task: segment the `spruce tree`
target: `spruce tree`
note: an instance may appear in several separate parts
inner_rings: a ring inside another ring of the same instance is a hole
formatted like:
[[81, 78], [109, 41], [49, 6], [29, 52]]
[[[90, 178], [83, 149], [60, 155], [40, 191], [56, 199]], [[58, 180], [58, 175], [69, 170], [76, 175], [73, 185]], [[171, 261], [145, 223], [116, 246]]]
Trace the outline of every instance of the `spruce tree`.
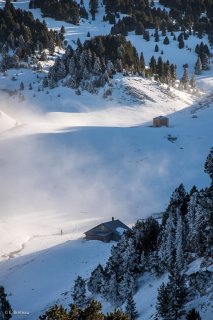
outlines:
[[[86, 320], [104, 320], [104, 317], [101, 311], [102, 310], [102, 306], [101, 303], [94, 300], [92, 300], [89, 304], [81, 313], [80, 317], [78, 318], [77, 319]], [[75, 317], [73, 320], [77, 320], [76, 319]]]
[[76, 304], [77, 307], [81, 308], [81, 309], [86, 307], [87, 305], [86, 288], [86, 281], [80, 276], [78, 276], [75, 281], [73, 289], [71, 296], [72, 296], [74, 304]]
[[23, 91], [24, 89], [24, 83], [22, 81], [20, 84], [20, 90]]
[[202, 72], [202, 65], [200, 57], [198, 57], [198, 58], [195, 65], [195, 73], [196, 75], [200, 75]]
[[89, 4], [90, 10], [91, 16], [92, 14], [92, 19], [95, 20], [95, 14], [97, 13], [98, 5], [98, 0], [90, 0]]
[[153, 51], [158, 52], [159, 50], [159, 48], [157, 44], [155, 46], [155, 50]]
[[167, 45], [171, 42], [169, 42], [169, 38], [166, 36], [164, 39], [163, 44]]
[[128, 318], [129, 320], [133, 320], [135, 319], [137, 315], [136, 304], [134, 301], [132, 294], [130, 294], [127, 299], [125, 311], [128, 316]]
[[49, 48], [48, 46], [49, 52], [50, 53], [48, 54], [53, 55], [55, 51], [55, 44], [53, 39], [51, 38], [49, 42]]
[[102, 266], [99, 264], [92, 272], [88, 282], [87, 285], [89, 291], [93, 293], [100, 293], [102, 285], [104, 275], [104, 271]]
[[202, 69], [205, 70], [209, 70], [210, 68], [209, 58], [207, 54], [205, 53], [204, 53], [201, 59], [202, 65]]
[[190, 84], [192, 88], [195, 88], [196, 86], [195, 74], [193, 72], [190, 82]]
[[164, 283], [159, 287], [158, 291], [157, 302], [156, 307], [157, 313], [162, 319], [167, 320], [172, 320], [169, 318], [169, 314], [170, 306], [169, 304], [170, 300], [170, 296], [168, 286], [167, 287]]
[[184, 68], [184, 71], [181, 81], [183, 84], [184, 89], [187, 90], [188, 88], [189, 83], [189, 79], [188, 68]]
[[197, 312], [194, 308], [192, 309], [187, 313], [186, 320], [202, 320], [200, 316], [199, 312]]
[[205, 162], [204, 169], [205, 167], [205, 173], [209, 174], [209, 175], [212, 180], [213, 183], [213, 147], [212, 147], [208, 156], [207, 157], [206, 161]]
[[185, 275], [181, 274], [176, 266], [171, 272], [169, 276], [168, 288], [170, 293], [170, 298], [169, 305], [170, 303], [170, 308], [169, 312], [170, 318], [175, 320], [179, 319], [185, 314], [184, 305], [186, 302], [187, 295], [187, 291]]
[[145, 69], [145, 62], [143, 52], [141, 52], [140, 59], [140, 70], [143, 72]]
[[39, 320], [70, 320], [70, 318], [66, 310], [61, 306], [55, 305], [51, 307], [43, 315], [39, 316]]

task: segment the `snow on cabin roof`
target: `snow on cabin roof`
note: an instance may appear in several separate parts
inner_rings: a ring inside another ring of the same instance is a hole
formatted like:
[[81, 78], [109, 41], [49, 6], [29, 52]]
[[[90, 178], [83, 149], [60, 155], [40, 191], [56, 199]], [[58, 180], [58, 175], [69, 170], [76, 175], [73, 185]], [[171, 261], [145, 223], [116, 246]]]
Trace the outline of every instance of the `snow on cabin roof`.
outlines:
[[116, 231], [120, 234], [118, 235], [122, 235], [126, 229], [119, 227], [117, 229], [116, 227]]
[[168, 119], [168, 117], [164, 116], [160, 115], [162, 116], [158, 116], [153, 119]]

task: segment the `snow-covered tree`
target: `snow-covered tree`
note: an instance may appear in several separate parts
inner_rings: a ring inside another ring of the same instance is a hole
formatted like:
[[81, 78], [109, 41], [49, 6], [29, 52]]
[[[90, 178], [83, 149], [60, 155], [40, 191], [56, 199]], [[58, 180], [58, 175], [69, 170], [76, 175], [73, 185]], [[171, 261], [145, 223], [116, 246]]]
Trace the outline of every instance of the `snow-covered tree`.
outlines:
[[185, 275], [181, 274], [176, 267], [171, 272], [169, 276], [169, 281], [167, 285], [168, 287], [170, 299], [169, 298], [168, 304], [170, 305], [169, 316], [170, 314], [170, 319], [174, 319], [175, 320], [179, 319], [185, 314], [184, 305], [186, 302], [187, 295], [187, 291]]
[[166, 286], [163, 282], [158, 291], [158, 294], [156, 307], [158, 316], [159, 316], [164, 320], [176, 320], [181, 318], [185, 313], [184, 309], [184, 305], [186, 301], [187, 294], [187, 290], [186, 285], [185, 276], [180, 274], [178, 270], [174, 268], [169, 276], [169, 280]]
[[99, 264], [92, 272], [88, 282], [87, 285], [89, 291], [96, 294], [101, 292], [102, 283], [103, 283], [104, 272], [103, 267]]
[[99, 57], [96, 57], [95, 59], [94, 66], [93, 70], [94, 74], [98, 75], [99, 74], [101, 69], [101, 65]]
[[112, 270], [110, 270], [107, 277], [105, 279], [105, 283], [104, 281], [103, 285], [101, 289], [101, 292], [104, 298], [116, 307], [120, 306], [123, 301], [119, 291], [119, 282], [118, 284], [116, 273]]
[[207, 157], [205, 164], [205, 172], [209, 174], [209, 175], [213, 182], [213, 147], [212, 147], [210, 152], [208, 156]]
[[63, 79], [66, 75], [66, 68], [62, 60], [61, 59], [58, 63], [56, 71], [57, 78], [58, 80]]
[[75, 57], [74, 56], [72, 57], [71, 58], [69, 62], [69, 74], [71, 75], [75, 74], [76, 68]]
[[192, 88], [195, 88], [196, 86], [195, 74], [193, 72], [190, 82], [190, 84]]
[[184, 268], [185, 264], [184, 249], [184, 229], [183, 220], [181, 216], [179, 215], [177, 219], [177, 223], [175, 240], [176, 256], [176, 265], [179, 271], [180, 271]]
[[53, 39], [51, 38], [49, 42], [49, 48], [48, 46], [49, 52], [50, 53], [48, 54], [53, 55], [55, 51], [55, 44]]
[[185, 90], [187, 90], [189, 83], [189, 79], [188, 68], [184, 68], [184, 71], [181, 81], [183, 84]]
[[87, 302], [86, 291], [86, 281], [80, 276], [78, 276], [75, 281], [73, 289], [71, 296], [72, 296], [74, 304], [76, 304], [79, 308], [83, 309], [87, 306]]
[[133, 295], [136, 291], [137, 286], [136, 285], [136, 277], [132, 274], [129, 272], [124, 272], [126, 273], [122, 274], [122, 279], [119, 284], [119, 291], [120, 297], [123, 303], [126, 299], [127, 299], [129, 295]]
[[42, 83], [43, 88], [48, 87], [48, 81], [47, 77], [44, 77]]
[[202, 72], [202, 65], [200, 57], [198, 57], [198, 58], [195, 65], [195, 73], [196, 75], [200, 75]]
[[209, 70], [210, 69], [210, 65], [209, 56], [205, 53], [204, 53], [201, 60], [202, 64], [202, 70]]
[[51, 77], [49, 80], [48, 85], [50, 89], [54, 89], [57, 85], [55, 80], [54, 77]]

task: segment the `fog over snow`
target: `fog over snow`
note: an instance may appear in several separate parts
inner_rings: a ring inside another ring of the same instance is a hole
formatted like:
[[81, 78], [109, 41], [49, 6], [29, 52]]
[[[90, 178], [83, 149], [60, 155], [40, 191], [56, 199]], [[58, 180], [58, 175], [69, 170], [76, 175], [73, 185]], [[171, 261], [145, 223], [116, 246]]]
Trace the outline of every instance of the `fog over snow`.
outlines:
[[[14, 308], [25, 309], [28, 300], [31, 317], [27, 316], [22, 319], [34, 320], [46, 308], [55, 302], [70, 304], [70, 290], [77, 275], [87, 276], [98, 263], [104, 263], [109, 255], [112, 243], [86, 242], [82, 239], [83, 233], [101, 222], [110, 220], [112, 216], [130, 225], [141, 219], [165, 210], [174, 189], [182, 182], [188, 192], [194, 184], [199, 188], [208, 186], [210, 182], [209, 177], [204, 173], [203, 166], [212, 144], [213, 130], [212, 122], [213, 108], [213, 82], [212, 69], [204, 73], [196, 79], [198, 87], [203, 91], [197, 96], [158, 84], [154, 81], [137, 77], [127, 77], [117, 74], [112, 81], [112, 96], [103, 100], [104, 89], [100, 88], [99, 93], [95, 96], [83, 90], [80, 96], [76, 95], [74, 90], [62, 86], [59, 80], [59, 86], [51, 90], [37, 92], [43, 78], [47, 73], [52, 61], [43, 63], [43, 73], [36, 73], [29, 69], [10, 69], [7, 76], [0, 74], [0, 253], [0, 281], [10, 294], [9, 299]], [[65, 26], [67, 39], [75, 48], [75, 42], [79, 36], [83, 43], [89, 30], [92, 36], [109, 33], [112, 26], [102, 20], [104, 9], [100, 8], [95, 21], [81, 21], [78, 27], [48, 18], [46, 19], [48, 27], [60, 30], [61, 24]], [[168, 46], [163, 45], [161, 36], [159, 44], [160, 50], [164, 51], [163, 60], [169, 59], [171, 63], [177, 64], [178, 78], [183, 74], [182, 64], [188, 63], [191, 75], [197, 57], [194, 51], [196, 43], [201, 41], [192, 36], [185, 43], [192, 48], [192, 53], [185, 48], [180, 52], [174, 43]], [[163, 279], [153, 280], [148, 278], [144, 284], [145, 292], [142, 309], [146, 306], [142, 319], [148, 320], [153, 310], [148, 303], [156, 300], [156, 292]], [[153, 39], [148, 43], [141, 37], [129, 33], [128, 38], [139, 52], [143, 51], [147, 65], [152, 55], [158, 58], [159, 54], [154, 52], [155, 43]], [[170, 124], [169, 128], [152, 128], [152, 118], [160, 115], [168, 115]], [[26, 87], [23, 91], [24, 101], [14, 92], [19, 90], [21, 80]], [[29, 1], [17, 1], [14, 6], [27, 9]], [[136, 293], [137, 307], [141, 308], [141, 292]], [[36, 18], [41, 18], [40, 9], [32, 10]], [[111, 310], [108, 304], [104, 303], [103, 307], [105, 312]], [[0, 0], [0, 7], [4, 6], [4, 1]], [[18, 81], [10, 81], [14, 75]], [[34, 88], [28, 91], [30, 82]], [[89, 1], [84, 0], [87, 9]], [[208, 42], [205, 36], [202, 41]], [[149, 285], [152, 280], [153, 288]], [[154, 5], [159, 6], [157, 0]]]

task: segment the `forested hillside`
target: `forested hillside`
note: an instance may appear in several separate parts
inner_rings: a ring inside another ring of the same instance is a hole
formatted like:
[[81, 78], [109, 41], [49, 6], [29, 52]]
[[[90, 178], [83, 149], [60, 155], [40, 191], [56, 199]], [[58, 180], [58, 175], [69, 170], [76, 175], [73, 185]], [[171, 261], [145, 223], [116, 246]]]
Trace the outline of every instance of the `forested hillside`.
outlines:
[[[167, 283], [162, 283], [159, 289], [156, 307], [156, 317], [165, 320], [177, 320], [185, 316], [187, 320], [200, 320], [199, 311], [192, 309], [187, 312], [186, 304], [200, 295], [211, 295], [213, 291], [212, 282], [212, 273], [207, 269], [211, 262], [213, 246], [213, 147], [205, 163], [205, 172], [211, 177], [211, 186], [203, 190], [199, 190], [194, 186], [189, 193], [186, 192], [182, 183], [173, 193], [168, 206], [163, 216], [161, 223], [151, 217], [145, 220], [138, 220], [131, 231], [126, 231], [117, 245], [112, 247], [111, 254], [105, 266], [99, 265], [93, 271], [88, 281], [81, 277], [77, 277], [72, 293], [73, 303], [69, 314], [63, 307], [60, 308], [56, 306], [43, 315], [41, 319], [49, 320], [57, 314], [64, 315], [64, 319], [91, 319], [127, 319], [134, 320], [137, 316], [133, 295], [137, 292], [139, 280], [146, 273], [150, 273], [157, 278], [165, 273], [169, 274]], [[101, 304], [92, 300], [87, 297], [86, 290], [86, 284], [93, 297], [100, 296], [117, 308], [126, 303], [126, 312], [117, 316], [113, 315], [105, 317], [101, 312]], [[198, 259], [202, 259], [202, 266], [206, 268], [194, 273], [187, 274], [188, 266]]]
[[[63, 37], [63, 35], [56, 32], [57, 31], [49, 30], [48, 29], [45, 22], [41, 22], [37, 19], [35, 20], [31, 12], [20, 10], [22, 9], [15, 9], [13, 5], [10, 1], [6, 1], [4, 9], [0, 9], [0, 51], [2, 54], [1, 66], [1, 70], [4, 71], [12, 67], [18, 67], [21, 59], [27, 61], [27, 58], [31, 56], [36, 50], [41, 53], [46, 48], [50, 49], [55, 47], [55, 45], [61, 45]], [[12, 49], [12, 55], [10, 54]]]
[[70, 23], [77, 25], [79, 22], [80, 17], [87, 18], [88, 18], [88, 14], [83, 4], [79, 5], [75, 0], [68, 1], [70, 0], [63, 0], [59, 1], [55, 0], [49, 0], [45, 1], [39, 0], [31, 0], [29, 4], [29, 8], [41, 8], [42, 13], [44, 17], [52, 17], [56, 19], [57, 20], [63, 20]]

